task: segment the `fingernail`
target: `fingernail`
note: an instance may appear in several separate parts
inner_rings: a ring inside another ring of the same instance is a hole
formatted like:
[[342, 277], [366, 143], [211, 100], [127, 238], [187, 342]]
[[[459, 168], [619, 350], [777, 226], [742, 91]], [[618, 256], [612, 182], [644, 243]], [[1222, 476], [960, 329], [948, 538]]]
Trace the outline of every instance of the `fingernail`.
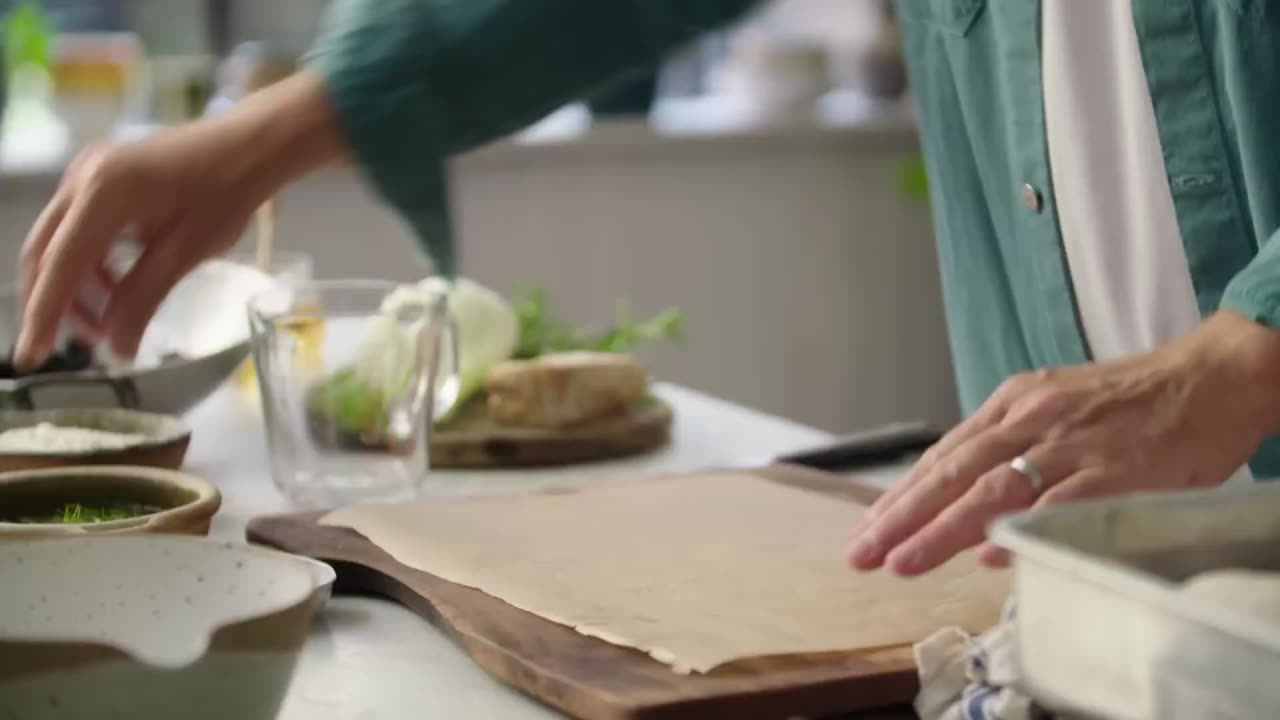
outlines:
[[879, 547], [877, 542], [872, 537], [863, 537], [852, 544], [848, 554], [850, 562], [857, 567], [866, 567], [871, 566], [877, 561], [879, 553]]
[[907, 575], [914, 574], [920, 571], [923, 559], [923, 554], [918, 549], [894, 553], [888, 560], [887, 563], [894, 572], [901, 575]]
[[995, 546], [988, 546], [983, 548], [979, 552], [979, 562], [984, 565], [989, 567], [1000, 568], [1008, 567], [1011, 560], [1011, 556], [1005, 549]]

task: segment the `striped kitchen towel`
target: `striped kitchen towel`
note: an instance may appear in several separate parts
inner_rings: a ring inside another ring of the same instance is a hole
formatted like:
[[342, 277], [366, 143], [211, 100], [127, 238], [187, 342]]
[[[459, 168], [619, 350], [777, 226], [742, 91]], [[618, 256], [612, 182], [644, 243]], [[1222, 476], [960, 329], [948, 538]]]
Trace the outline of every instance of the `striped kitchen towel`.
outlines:
[[1012, 600], [1006, 605], [999, 625], [975, 638], [958, 628], [945, 628], [914, 647], [921, 687], [914, 707], [922, 720], [1051, 720], [1052, 716], [1034, 704], [1032, 700], [1017, 689], [1013, 620], [1016, 610]]

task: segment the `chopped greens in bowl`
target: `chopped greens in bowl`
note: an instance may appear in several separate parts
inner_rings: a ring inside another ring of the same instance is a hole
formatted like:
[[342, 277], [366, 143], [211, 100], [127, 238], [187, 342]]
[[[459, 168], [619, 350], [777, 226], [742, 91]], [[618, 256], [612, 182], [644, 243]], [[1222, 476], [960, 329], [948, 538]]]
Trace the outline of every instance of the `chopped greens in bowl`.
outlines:
[[61, 508], [47, 513], [32, 514], [16, 516], [12, 518], [0, 516], [0, 522], [23, 524], [64, 524], [69, 525], [94, 524], [131, 519], [160, 512], [165, 509], [158, 506], [135, 503], [123, 503], [112, 505], [85, 505], [78, 503], [64, 503]]

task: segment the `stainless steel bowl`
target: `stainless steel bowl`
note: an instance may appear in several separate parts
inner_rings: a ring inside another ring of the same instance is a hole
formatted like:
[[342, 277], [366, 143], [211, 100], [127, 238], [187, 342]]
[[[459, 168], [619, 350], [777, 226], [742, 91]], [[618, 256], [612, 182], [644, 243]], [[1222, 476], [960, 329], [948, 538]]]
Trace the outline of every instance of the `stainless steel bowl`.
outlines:
[[[205, 262], [174, 288], [148, 326], [135, 361], [130, 365], [65, 373], [51, 373], [20, 379], [0, 380], [0, 409], [26, 409], [122, 407], [164, 414], [180, 415], [214, 392], [246, 359], [250, 351], [247, 300], [274, 285], [273, 278], [249, 266], [222, 260]], [[0, 294], [0, 353], [8, 350], [16, 340], [18, 311], [16, 294], [10, 290]]]

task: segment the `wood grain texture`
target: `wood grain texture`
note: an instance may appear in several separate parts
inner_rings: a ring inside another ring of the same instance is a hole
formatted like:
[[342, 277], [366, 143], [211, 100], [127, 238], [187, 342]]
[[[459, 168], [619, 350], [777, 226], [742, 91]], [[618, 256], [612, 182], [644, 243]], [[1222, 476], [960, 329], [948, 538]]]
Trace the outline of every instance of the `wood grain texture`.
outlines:
[[[500, 680], [571, 716], [593, 720], [683, 720], [687, 718], [767, 718], [816, 717], [903, 704], [912, 701], [918, 688], [911, 647], [903, 646], [853, 653], [828, 653], [752, 659], [732, 663], [704, 675], [681, 676], [643, 653], [580, 635], [570, 628], [547, 621], [476, 590], [456, 585], [400, 564], [353, 530], [315, 524], [322, 512], [257, 518], [248, 525], [248, 540], [333, 563], [338, 574], [337, 591], [382, 595], [401, 603], [451, 635], [479, 666]], [[839, 477], [790, 466], [773, 466], [754, 473], [780, 483], [864, 503], [872, 502], [880, 491]]]
[[556, 430], [501, 426], [489, 416], [484, 401], [473, 401], [461, 410], [459, 416], [444, 427], [433, 432], [430, 445], [430, 458], [433, 468], [486, 468], [552, 466], [623, 457], [645, 452], [665, 444], [669, 439], [673, 416], [672, 408], [660, 399], [651, 397], [633, 406], [623, 414], [577, 427]]

